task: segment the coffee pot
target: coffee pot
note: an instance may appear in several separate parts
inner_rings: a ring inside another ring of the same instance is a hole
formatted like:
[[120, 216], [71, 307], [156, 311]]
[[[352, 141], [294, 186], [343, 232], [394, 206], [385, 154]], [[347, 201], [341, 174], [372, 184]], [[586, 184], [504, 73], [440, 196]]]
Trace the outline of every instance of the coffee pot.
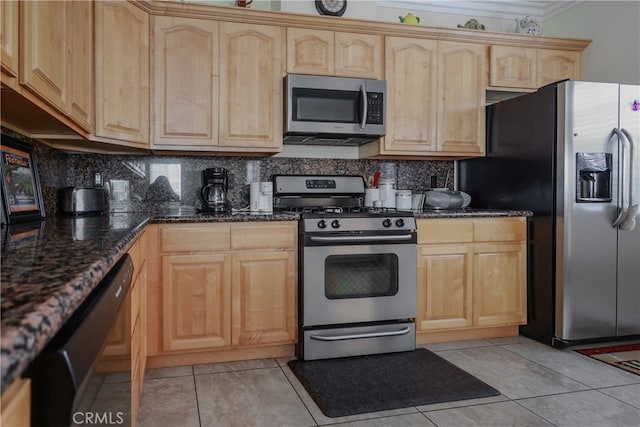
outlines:
[[223, 214], [227, 214], [231, 212], [231, 206], [228, 197], [228, 170], [216, 167], [203, 170], [203, 186], [201, 190], [201, 196], [203, 200], [203, 211], [208, 213]]

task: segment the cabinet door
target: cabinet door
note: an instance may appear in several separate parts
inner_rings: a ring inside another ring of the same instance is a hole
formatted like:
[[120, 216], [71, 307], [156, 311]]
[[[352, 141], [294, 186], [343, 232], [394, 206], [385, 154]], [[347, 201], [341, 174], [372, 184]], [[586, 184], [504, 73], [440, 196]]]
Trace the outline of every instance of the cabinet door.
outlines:
[[328, 76], [334, 74], [334, 33], [331, 31], [315, 30], [294, 28], [287, 28], [287, 73], [322, 75]]
[[581, 80], [581, 53], [577, 52], [553, 50], [544, 50], [540, 49], [537, 54], [538, 56], [538, 79], [537, 86], [540, 87], [553, 82], [565, 79]]
[[164, 148], [173, 145], [180, 147], [188, 146], [217, 147], [218, 133], [218, 22], [198, 19], [162, 17], [153, 17], [153, 46], [152, 89], [153, 127], [152, 147]]
[[10, 427], [29, 427], [31, 424], [31, 380], [27, 378], [16, 378], [2, 394], [0, 417], [0, 425]]
[[418, 261], [417, 308], [416, 329], [420, 331], [441, 330], [468, 327], [472, 325], [472, 247], [468, 245], [426, 245], [418, 247]]
[[20, 46], [21, 50], [20, 83], [47, 102], [56, 107], [61, 111], [65, 111], [68, 100], [67, 86], [68, 60], [67, 52], [71, 29], [70, 14], [70, 2], [52, 1], [25, 1], [20, 3], [21, 10], [20, 15], [21, 20], [20, 31], [21, 42]]
[[132, 328], [131, 309], [131, 292], [129, 291], [126, 298], [123, 302], [117, 318], [111, 330], [102, 354], [104, 356], [123, 356], [131, 354], [131, 332]]
[[232, 331], [233, 345], [242, 345], [286, 343], [293, 343], [296, 339], [297, 314], [296, 305], [296, 251], [283, 251], [281, 252], [244, 252], [233, 255]]
[[95, 3], [95, 23], [96, 121], [95, 132], [97, 136], [119, 139], [131, 142], [145, 144], [149, 144], [149, 15], [130, 2], [108, 2], [100, 1]]
[[279, 151], [282, 147], [282, 94], [284, 69], [283, 56], [284, 28], [268, 26], [236, 23], [221, 23], [220, 28], [220, 101], [219, 146], [225, 147], [265, 149], [269, 151]]
[[438, 151], [459, 154], [485, 155], [485, 110], [486, 78], [486, 47], [482, 45], [463, 43], [439, 42], [439, 73], [438, 86], [440, 93], [439, 97], [437, 137], [438, 141]]
[[382, 36], [336, 32], [334, 37], [335, 43], [335, 75], [340, 76], [379, 79], [383, 78], [382, 58], [383, 54], [382, 48], [383, 44], [383, 40]]
[[83, 1], [74, 1], [70, 3], [71, 17], [71, 45], [69, 61], [70, 65], [69, 80], [69, 115], [89, 133], [92, 129], [93, 113], [93, 87], [93, 2]]
[[537, 88], [537, 62], [536, 49], [530, 48], [503, 46], [490, 46], [490, 78], [489, 85], [499, 87], [522, 88], [528, 88], [533, 89]]
[[18, 41], [19, 33], [18, 29], [19, 13], [18, 9], [19, 3], [15, 1], [4, 1], [0, 3], [0, 64], [2, 71], [9, 76], [14, 78], [18, 76], [18, 70], [19, 46]]
[[231, 255], [221, 254], [207, 254], [205, 255], [170, 255], [162, 257], [162, 311], [163, 347], [164, 351], [206, 349], [230, 345], [231, 332], [230, 323], [230, 285], [231, 281], [230, 270]]
[[387, 82], [387, 129], [385, 139], [385, 150], [393, 151], [428, 152], [436, 152], [436, 144], [437, 74], [436, 70], [437, 52], [437, 42], [429, 40], [388, 37], [385, 40], [385, 74]]
[[524, 324], [526, 320], [526, 269], [525, 242], [518, 244], [476, 244], [474, 248], [474, 293], [473, 297], [474, 303], [474, 326], [491, 326]]

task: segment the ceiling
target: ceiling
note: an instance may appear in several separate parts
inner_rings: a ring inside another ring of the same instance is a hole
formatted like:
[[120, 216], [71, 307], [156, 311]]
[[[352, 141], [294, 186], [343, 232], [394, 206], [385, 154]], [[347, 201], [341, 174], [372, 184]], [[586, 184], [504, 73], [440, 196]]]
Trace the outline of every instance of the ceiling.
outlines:
[[486, 1], [457, 1], [453, 0], [447, 1], [409, 0], [387, 0], [378, 2], [378, 6], [418, 10], [422, 10], [439, 13], [457, 14], [476, 17], [486, 17], [504, 19], [511, 19], [532, 16], [541, 21], [556, 15], [580, 4], [585, 1], [508, 1], [504, 0]]

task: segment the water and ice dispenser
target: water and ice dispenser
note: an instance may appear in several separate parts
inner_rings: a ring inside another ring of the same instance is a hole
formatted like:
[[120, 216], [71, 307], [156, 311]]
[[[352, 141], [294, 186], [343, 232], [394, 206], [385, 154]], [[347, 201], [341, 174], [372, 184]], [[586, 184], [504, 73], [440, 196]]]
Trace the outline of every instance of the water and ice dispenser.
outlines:
[[576, 166], [576, 202], [611, 202], [612, 198], [612, 155], [609, 153], [577, 153]]

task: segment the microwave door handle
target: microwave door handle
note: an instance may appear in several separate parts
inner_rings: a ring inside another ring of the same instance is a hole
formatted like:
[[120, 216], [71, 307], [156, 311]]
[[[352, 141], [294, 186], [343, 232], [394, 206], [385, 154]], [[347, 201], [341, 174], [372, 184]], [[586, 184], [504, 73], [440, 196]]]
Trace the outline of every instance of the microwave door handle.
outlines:
[[360, 87], [361, 95], [361, 106], [360, 110], [362, 114], [361, 117], [361, 121], [359, 125], [360, 129], [364, 130], [368, 113], [368, 109], [367, 94], [364, 84], [363, 83]]

